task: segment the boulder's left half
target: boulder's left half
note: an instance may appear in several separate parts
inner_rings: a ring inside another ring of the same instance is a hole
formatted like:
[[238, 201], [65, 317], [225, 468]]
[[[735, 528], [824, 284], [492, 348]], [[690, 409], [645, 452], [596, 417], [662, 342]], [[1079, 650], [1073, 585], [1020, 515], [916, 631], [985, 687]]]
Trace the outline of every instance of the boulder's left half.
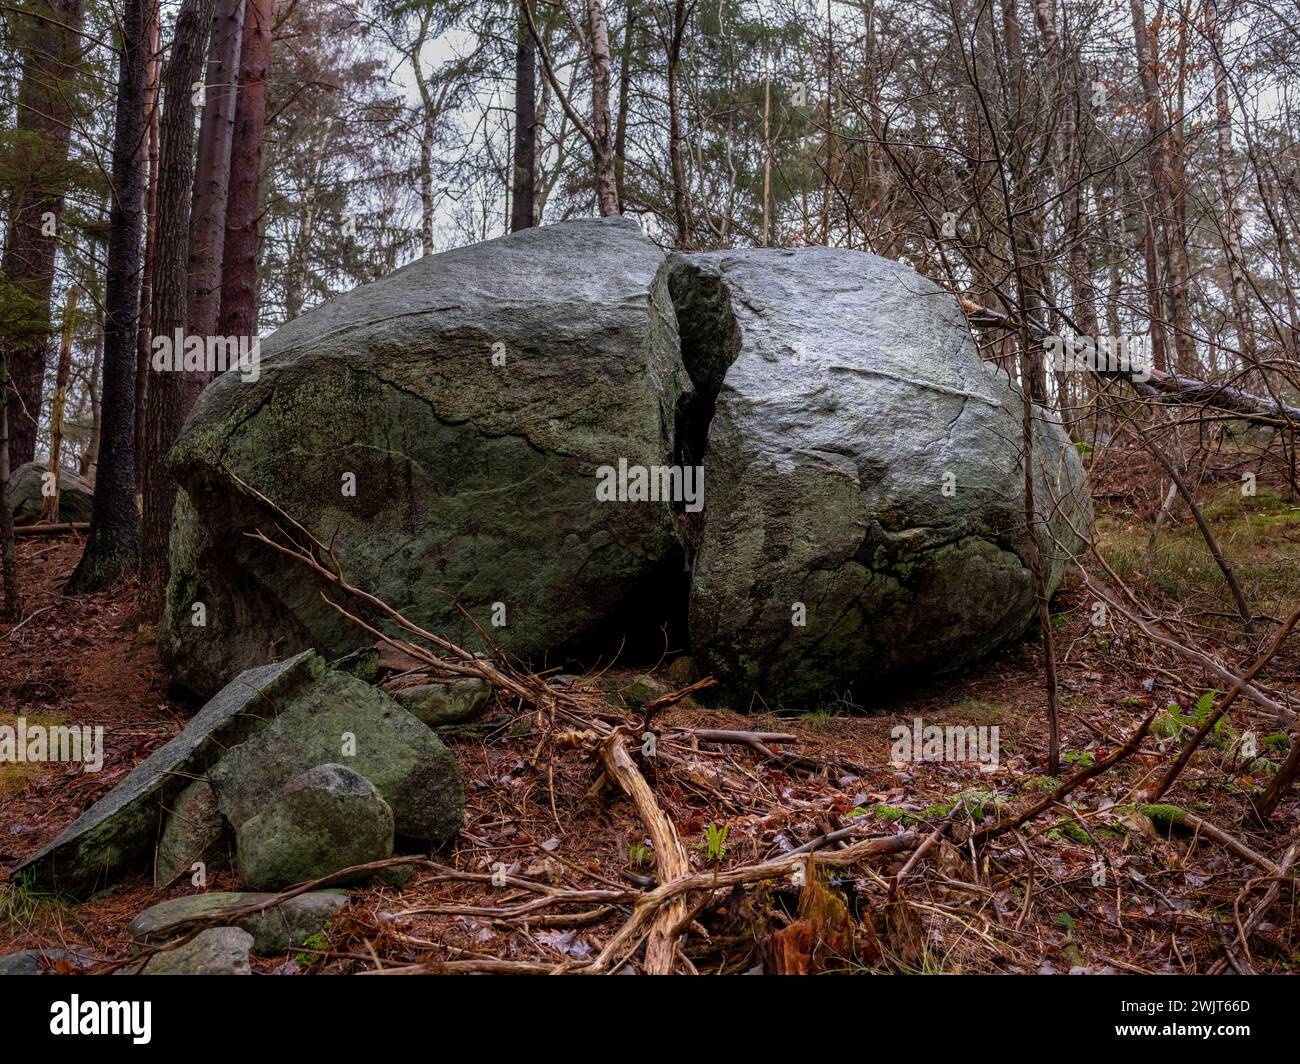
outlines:
[[209, 694], [241, 670], [311, 646], [330, 657], [374, 640], [321, 599], [326, 582], [247, 535], [257, 529], [273, 535], [277, 519], [238, 487], [235, 476], [265, 495], [334, 550], [348, 579], [428, 629], [478, 650], [481, 628], [504, 650], [536, 665], [550, 652], [584, 654], [657, 632], [681, 607], [687, 582], [680, 521], [670, 501], [629, 505], [600, 504], [596, 493], [602, 467], [672, 465], [679, 454], [678, 421], [689, 408], [693, 389], [681, 361], [664, 257], [630, 220], [604, 218], [540, 228], [426, 258], [309, 312], [263, 341], [253, 370], [232, 368], [205, 389], [168, 461], [181, 487], [171, 540], [171, 573], [159, 649], [173, 677], [198, 694]]

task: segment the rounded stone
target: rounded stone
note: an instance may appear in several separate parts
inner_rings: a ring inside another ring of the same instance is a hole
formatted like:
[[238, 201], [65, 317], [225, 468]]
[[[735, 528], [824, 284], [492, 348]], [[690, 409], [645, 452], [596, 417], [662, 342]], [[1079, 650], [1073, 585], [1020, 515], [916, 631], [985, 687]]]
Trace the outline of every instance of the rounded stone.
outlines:
[[356, 865], [382, 860], [392, 855], [394, 832], [393, 812], [366, 778], [340, 764], [319, 765], [290, 780], [262, 811], [241, 824], [236, 831], [236, 862], [241, 880], [253, 890], [279, 889], [314, 879]]

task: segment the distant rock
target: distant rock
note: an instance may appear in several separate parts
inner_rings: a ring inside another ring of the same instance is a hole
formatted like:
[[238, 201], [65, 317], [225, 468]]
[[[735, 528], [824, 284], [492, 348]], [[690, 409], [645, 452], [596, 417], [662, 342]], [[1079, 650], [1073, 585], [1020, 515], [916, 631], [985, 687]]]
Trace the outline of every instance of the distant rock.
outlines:
[[278, 889], [318, 878], [351, 866], [383, 860], [392, 855], [394, 834], [392, 810], [365, 777], [339, 764], [318, 765], [287, 782], [260, 812], [241, 823], [237, 830], [236, 859], [241, 881], [255, 889]]
[[74, 974], [92, 968], [101, 962], [90, 954], [59, 948], [44, 949], [27, 949], [0, 957], [0, 976], [10, 975]]
[[[11, 475], [6, 498], [14, 511], [14, 522], [17, 527], [40, 523], [44, 499], [43, 492], [44, 476], [48, 471], [48, 463], [29, 462], [18, 467]], [[59, 522], [86, 522], [90, 520], [94, 488], [76, 473], [63, 468], [59, 478]]]
[[[241, 928], [253, 937], [251, 952], [259, 956], [272, 956], [303, 945], [309, 937], [319, 932], [348, 902], [347, 894], [318, 891], [295, 896], [270, 909], [228, 920], [229, 925]], [[128, 930], [134, 943], [145, 945], [178, 937], [195, 923], [274, 898], [275, 894], [248, 892], [208, 892], [166, 900], [140, 913], [131, 921]]]

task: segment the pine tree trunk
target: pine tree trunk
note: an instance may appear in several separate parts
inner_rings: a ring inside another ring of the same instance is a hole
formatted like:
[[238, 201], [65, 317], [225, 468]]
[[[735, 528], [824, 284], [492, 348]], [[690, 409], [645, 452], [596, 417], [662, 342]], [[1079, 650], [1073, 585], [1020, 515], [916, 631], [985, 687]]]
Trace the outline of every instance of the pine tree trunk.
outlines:
[[217, 332], [221, 336], [248, 337], [251, 343], [258, 335], [255, 304], [262, 147], [273, 10], [272, 0], [247, 0], [241, 49], [238, 99], [236, 104], [221, 276], [221, 298]]
[[154, 250], [156, 238], [159, 131], [159, 90], [161, 31], [158, 0], [152, 0], [148, 17], [148, 62], [145, 111], [148, 127], [147, 150], [147, 180], [144, 198], [145, 228], [145, 243], [137, 336], [137, 368], [135, 402], [135, 448], [137, 493], [141, 490], [146, 449], [145, 436], [145, 422], [150, 353]]
[[[193, 177], [194, 119], [193, 86], [200, 79], [215, 0], [184, 0], [176, 19], [172, 49], [161, 78], [163, 110], [160, 131], [157, 225], [153, 281], [152, 336], [166, 340], [185, 328], [190, 205]], [[145, 619], [160, 617], [167, 577], [167, 551], [176, 485], [164, 467], [165, 459], [201, 386], [180, 373], [151, 366], [146, 405], [146, 456], [144, 464], [141, 569], [141, 610]]]
[[28, 173], [30, 183], [16, 190], [9, 211], [4, 253], [0, 266], [0, 284], [23, 301], [16, 322], [0, 334], [0, 355], [7, 359], [10, 394], [9, 454], [12, 468], [34, 460], [49, 337], [51, 333], [50, 305], [60, 222], [68, 178], [65, 171], [77, 99], [76, 74], [81, 57], [85, 0], [34, 0], [30, 14], [14, 12], [15, 39], [25, 58], [18, 96], [16, 124], [18, 157], [8, 161], [17, 173]]
[[600, 214], [605, 217], [619, 215], [619, 204], [614, 169], [614, 158], [610, 108], [611, 54], [607, 18], [602, 0], [586, 0], [590, 35], [592, 86], [592, 127], [596, 193]]
[[22, 608], [17, 576], [13, 516], [7, 500], [10, 477], [8, 413], [9, 407], [8, 376], [5, 356], [0, 351], [0, 588], [3, 592], [3, 600], [0, 604], [0, 619], [16, 622], [21, 618]]
[[69, 594], [103, 590], [137, 569], [139, 557], [139, 517], [135, 501], [134, 414], [137, 322], [141, 260], [142, 196], [141, 142], [144, 130], [147, 49], [144, 8], [147, 0], [125, 0], [122, 12], [122, 34], [112, 160], [112, 203], [105, 287], [105, 328], [103, 434], [86, 549], [66, 588]]
[[681, 115], [679, 80], [682, 44], [686, 21], [686, 9], [684, 0], [675, 0], [672, 29], [667, 51], [667, 89], [669, 113], [669, 151], [677, 248], [686, 249], [689, 245], [689, 227], [685, 183], [685, 172], [682, 150], [683, 137]]
[[625, 190], [626, 144], [630, 99], [632, 55], [636, 13], [632, 5], [628, 5], [621, 56], [618, 102], [618, 113], [615, 133], [614, 156], [616, 191], [620, 214], [625, 210]]
[[48, 469], [52, 475], [54, 490], [52, 495], [44, 496], [42, 502], [42, 520], [52, 523], [58, 523], [62, 465], [61, 461], [64, 421], [64, 412], [70, 375], [75, 315], [80, 289], [75, 283], [69, 286], [64, 310], [59, 358], [56, 371], [55, 390], [51, 406], [50, 447]]
[[[246, 0], [218, 0], [213, 20], [205, 82], [206, 97], [201, 122], [192, 196], [188, 253], [188, 280], [186, 302], [186, 334], [205, 337], [217, 334], [222, 282], [222, 265], [239, 79], [238, 75]], [[211, 367], [198, 373], [199, 390], [214, 376]]]
[[535, 72], [536, 62], [535, 45], [521, 11], [518, 17], [515, 74], [515, 103], [514, 158], [510, 228], [513, 233], [534, 226], [536, 120], [535, 109]]

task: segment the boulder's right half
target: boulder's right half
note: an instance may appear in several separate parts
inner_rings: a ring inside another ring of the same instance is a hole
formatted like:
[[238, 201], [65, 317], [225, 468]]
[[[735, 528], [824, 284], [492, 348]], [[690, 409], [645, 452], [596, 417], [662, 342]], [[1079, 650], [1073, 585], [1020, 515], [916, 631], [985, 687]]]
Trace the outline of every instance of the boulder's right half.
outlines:
[[[673, 255], [669, 274], [687, 368], [696, 387], [693, 449], [706, 466], [705, 500], [694, 566], [689, 623], [693, 651], [736, 703], [806, 708], [841, 697], [863, 697], [877, 682], [956, 669], [1024, 631], [1036, 612], [1025, 504], [1023, 405], [1018, 387], [981, 360], [956, 299], [906, 266], [858, 251], [811, 248]], [[1092, 521], [1081, 462], [1060, 425], [1034, 407], [1032, 459], [1040, 541], [1052, 591]]]

